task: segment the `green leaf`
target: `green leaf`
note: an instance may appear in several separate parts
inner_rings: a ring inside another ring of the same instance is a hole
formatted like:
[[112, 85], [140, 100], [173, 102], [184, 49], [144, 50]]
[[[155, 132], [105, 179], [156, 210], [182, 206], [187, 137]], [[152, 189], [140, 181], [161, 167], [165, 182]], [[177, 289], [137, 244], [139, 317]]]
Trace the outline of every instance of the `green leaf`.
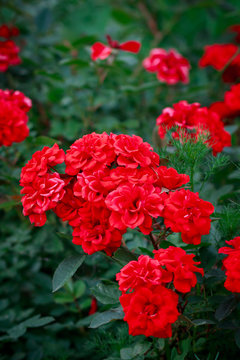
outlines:
[[101, 313], [96, 313], [91, 322], [89, 327], [92, 328], [97, 328], [112, 321], [117, 320], [122, 320], [124, 316], [124, 314], [121, 306]]
[[151, 343], [136, 343], [134, 346], [123, 348], [120, 351], [120, 355], [122, 360], [129, 360], [133, 359], [138, 356], [144, 355], [146, 351], [148, 351], [151, 346]]
[[119, 298], [121, 294], [116, 283], [106, 280], [103, 281], [98, 283], [95, 287], [91, 289], [92, 293], [96, 298], [98, 300], [102, 303], [105, 304], [114, 304], [118, 302], [119, 302]]
[[230, 315], [235, 308], [236, 308], [237, 304], [237, 302], [234, 296], [231, 295], [220, 304], [215, 313], [215, 318], [219, 321], [223, 320], [225, 318]]
[[84, 61], [80, 59], [66, 58], [67, 59], [63, 59], [58, 63], [61, 65], [75, 65], [82, 68], [85, 67], [89, 66], [89, 63], [86, 61]]
[[27, 328], [24, 323], [22, 323], [20, 324], [16, 326], [15, 326], [9, 330], [7, 332], [10, 337], [14, 339], [18, 339], [20, 337], [25, 334]]
[[136, 260], [137, 260], [137, 256], [126, 248], [127, 247], [120, 247], [114, 254], [114, 256], [112, 258], [122, 265], [124, 266], [131, 261]]
[[79, 298], [80, 297], [85, 293], [86, 287], [85, 283], [81, 280], [79, 280], [74, 283], [74, 292], [75, 298]]
[[44, 326], [54, 321], [55, 319], [53, 317], [49, 316], [40, 318], [40, 315], [37, 315], [25, 321], [24, 323], [26, 327], [30, 327], [32, 328]]
[[62, 292], [60, 292], [56, 294], [55, 293], [54, 298], [55, 302], [58, 304], [72, 303], [74, 300], [74, 295], [70, 293]]
[[215, 324], [215, 322], [211, 320], [203, 319], [198, 319], [191, 321], [193, 322], [195, 326], [207, 325], [211, 324]]
[[55, 272], [53, 278], [52, 282], [53, 288], [53, 292], [57, 291], [58, 290], [65, 284], [67, 280], [71, 278], [82, 264], [84, 261], [86, 257], [85, 255], [74, 255], [65, 259], [60, 263]]

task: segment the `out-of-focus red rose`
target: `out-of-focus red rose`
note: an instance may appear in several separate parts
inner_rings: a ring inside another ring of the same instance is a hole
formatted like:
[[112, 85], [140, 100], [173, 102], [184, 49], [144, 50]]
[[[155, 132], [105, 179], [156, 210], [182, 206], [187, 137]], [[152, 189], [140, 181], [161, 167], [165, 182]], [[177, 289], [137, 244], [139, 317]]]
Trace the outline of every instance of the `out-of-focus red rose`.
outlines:
[[233, 85], [230, 90], [226, 92], [224, 97], [224, 101], [226, 105], [232, 112], [239, 113], [240, 111], [240, 84], [236, 84], [238, 85]]
[[21, 62], [21, 60], [18, 55], [20, 50], [19, 47], [17, 47], [14, 41], [10, 40], [5, 40], [7, 41], [0, 41], [0, 72], [5, 72], [8, 68], [10, 66], [19, 65]]
[[160, 266], [158, 261], [152, 259], [146, 255], [140, 255], [137, 261], [131, 261], [121, 269], [120, 273], [116, 274], [116, 279], [118, 282], [120, 291], [125, 293], [129, 290], [132, 291], [137, 289], [143, 286], [149, 287], [150, 286], [160, 285], [164, 283], [171, 282], [172, 278], [172, 273], [165, 270]]
[[202, 67], [211, 66], [217, 70], [223, 70], [223, 69], [234, 55], [237, 52], [238, 48], [236, 45], [232, 44], [213, 44], [215, 45], [210, 45], [205, 47], [204, 51], [204, 55], [202, 57], [199, 62], [199, 66]]
[[10, 37], [14, 37], [19, 35], [19, 29], [17, 27], [13, 26], [9, 26], [5, 24], [4, 24], [0, 26], [0, 37], [2, 37], [6, 39], [9, 39]]
[[107, 38], [109, 46], [106, 45], [100, 42], [97, 42], [92, 45], [91, 50], [91, 58], [94, 62], [98, 59], [103, 60], [107, 58], [112, 52], [113, 49], [135, 53], [137, 53], [140, 51], [141, 45], [138, 41], [129, 41], [122, 43], [117, 42], [119, 41], [114, 40], [108, 35], [107, 34]]
[[178, 296], [175, 292], [160, 285], [153, 288], [143, 287], [136, 289], [133, 293], [123, 294], [120, 298], [120, 302], [123, 308], [125, 314], [124, 319], [128, 324], [129, 328], [129, 334], [134, 336], [139, 335], [151, 336], [163, 338], [171, 337], [172, 333], [171, 325], [178, 319], [179, 313], [177, 309], [178, 300]]
[[185, 83], [185, 84], [189, 82], [189, 75], [190, 65], [187, 59], [185, 58], [175, 50], [171, 49], [167, 52], [166, 50], [159, 48], [151, 50], [150, 54], [148, 58], [144, 59], [143, 63], [143, 67], [148, 71], [157, 73], [157, 77], [161, 82], [165, 82], [170, 85], [173, 85], [179, 82]]
[[231, 26], [230, 25], [229, 30], [236, 33], [235, 41], [238, 43], [240, 43], [240, 25], [238, 24], [236, 24]]
[[164, 209], [162, 215], [164, 219], [165, 226], [170, 228], [174, 232], [180, 232], [184, 243], [199, 245], [201, 241], [201, 236], [209, 233], [211, 224], [210, 216], [214, 211], [214, 207], [210, 202], [200, 199], [198, 193], [194, 193], [188, 190], [181, 189], [174, 192], [170, 192], [168, 196], [164, 202]]
[[11, 146], [13, 142], [22, 142], [29, 134], [29, 130], [27, 126], [28, 118], [27, 113], [30, 109], [32, 104], [30, 99], [28, 98], [22, 93], [18, 91], [4, 90], [0, 90], [0, 145]]
[[200, 264], [200, 262], [196, 262], [192, 259], [196, 256], [192, 254], [187, 254], [185, 250], [177, 247], [171, 246], [166, 249], [153, 250], [154, 255], [154, 259], [158, 261], [160, 265], [166, 267], [167, 271], [173, 274], [173, 282], [175, 289], [183, 293], [190, 292], [191, 288], [197, 284], [197, 279], [195, 273], [197, 272], [204, 275], [203, 269], [195, 266]]
[[235, 238], [231, 240], [225, 242], [229, 245], [233, 247], [232, 248], [228, 247], [223, 247], [219, 249], [219, 253], [226, 254], [227, 256], [223, 261], [223, 265], [226, 271], [226, 275], [227, 277], [225, 282], [224, 285], [226, 289], [232, 292], [240, 293], [240, 237], [235, 237]]
[[96, 313], [98, 307], [97, 305], [97, 301], [95, 297], [93, 297], [91, 303], [90, 309], [88, 315], [92, 315], [92, 314]]

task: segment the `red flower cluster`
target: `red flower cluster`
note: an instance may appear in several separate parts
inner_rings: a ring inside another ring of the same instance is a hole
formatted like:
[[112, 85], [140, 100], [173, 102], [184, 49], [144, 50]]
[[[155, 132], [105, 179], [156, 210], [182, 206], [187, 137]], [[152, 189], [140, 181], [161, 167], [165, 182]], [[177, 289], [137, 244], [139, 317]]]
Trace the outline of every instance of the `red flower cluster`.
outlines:
[[240, 115], [240, 84], [237, 84], [232, 86], [230, 90], [225, 93], [224, 97], [224, 101], [215, 102], [210, 106], [210, 110], [215, 112], [219, 115], [221, 119], [228, 118], [232, 118], [236, 117]]
[[174, 287], [179, 291], [185, 293], [190, 291], [197, 283], [195, 272], [200, 272], [203, 276], [203, 269], [195, 267], [200, 263], [193, 260], [194, 255], [188, 255], [183, 249], [170, 246], [168, 249], [161, 249], [154, 252], [154, 259], [142, 254], [137, 261], [132, 261], [122, 268], [120, 272], [115, 276], [119, 284], [119, 289], [123, 292], [120, 301], [125, 315], [124, 320], [129, 324], [129, 333], [133, 335], [140, 335], [160, 337], [162, 338], [171, 337], [172, 333], [171, 324], [177, 320], [179, 313], [177, 309], [178, 301], [178, 295], [172, 290], [166, 288], [166, 283], [170, 283], [173, 280]]
[[185, 83], [185, 84], [189, 82], [189, 73], [190, 65], [187, 59], [180, 55], [175, 49], [171, 49], [167, 52], [166, 50], [159, 48], [151, 50], [150, 54], [148, 58], [144, 59], [143, 63], [143, 67], [148, 71], [157, 73], [157, 77], [161, 82], [165, 82], [170, 85], [173, 85], [179, 82]]
[[231, 82], [229, 83], [235, 82], [240, 75], [240, 55], [238, 55], [238, 46], [231, 44], [213, 44], [215, 45], [206, 46], [204, 55], [202, 57], [199, 62], [199, 66], [202, 67], [211, 66], [217, 70], [220, 71], [224, 70], [222, 76], [224, 82]]
[[[36, 226], [42, 226], [46, 220], [46, 211], [52, 209], [64, 221], [68, 221], [73, 228], [73, 243], [82, 246], [84, 251], [89, 254], [103, 250], [110, 256], [121, 244], [122, 235], [128, 227], [133, 229], [137, 228], [146, 235], [152, 231], [152, 219], [163, 215], [166, 196], [166, 191], [174, 190], [189, 182], [189, 176], [184, 174], [178, 174], [175, 169], [159, 165], [159, 156], [153, 152], [150, 145], [137, 136], [92, 133], [84, 136], [75, 142], [66, 153], [66, 157], [56, 144], [51, 148], [45, 148], [41, 151], [36, 152], [22, 171], [20, 184], [24, 187], [22, 191], [25, 195], [22, 200], [24, 212]], [[55, 165], [61, 163], [65, 160], [66, 166], [66, 173], [61, 175], [51, 171]]]
[[164, 209], [162, 213], [162, 216], [164, 219], [165, 226], [170, 228], [173, 232], [180, 232], [184, 243], [197, 245], [201, 243], [201, 236], [209, 233], [211, 224], [210, 216], [214, 211], [214, 207], [210, 202], [200, 199], [198, 193], [194, 193], [188, 190], [181, 189], [173, 192], [170, 192], [164, 201]]
[[113, 49], [130, 52], [133, 53], [137, 53], [140, 51], [141, 45], [138, 41], [128, 41], [120, 44], [118, 41], [114, 40], [108, 35], [106, 35], [109, 46], [107, 46], [100, 42], [97, 42], [91, 46], [91, 58], [94, 62], [98, 59], [104, 60], [105, 59], [112, 53]]
[[34, 153], [31, 160], [23, 167], [21, 174], [20, 184], [23, 188], [21, 191], [22, 194], [26, 194], [22, 197], [23, 213], [25, 216], [29, 216], [30, 221], [36, 225], [34, 226], [41, 226], [45, 224], [46, 220], [46, 211], [54, 208], [63, 197], [65, 193], [64, 186], [65, 188], [65, 182], [57, 172], [52, 172], [51, 169], [58, 164], [62, 163], [64, 161], [65, 157], [64, 151], [59, 149], [58, 145], [56, 143], [52, 148], [44, 147], [43, 150]]
[[179, 132], [184, 131], [185, 134], [192, 139], [198, 139], [201, 134], [205, 134], [209, 136], [209, 139], [205, 143], [212, 148], [214, 156], [224, 148], [231, 145], [231, 137], [229, 133], [225, 131], [223, 123], [217, 113], [212, 111], [206, 107], [201, 108], [199, 103], [188, 104], [188, 101], [181, 101], [173, 105], [173, 109], [169, 107], [164, 109], [161, 115], [157, 118], [156, 122], [159, 127], [159, 137], [164, 138], [167, 131], [173, 128], [178, 128], [171, 134], [175, 138], [179, 138]]
[[29, 134], [29, 130], [27, 126], [28, 118], [27, 113], [31, 108], [32, 104], [31, 100], [19, 91], [4, 90], [0, 90], [0, 146], [4, 145], [9, 147], [14, 142], [20, 142], [24, 140]]
[[20, 50], [16, 45], [15, 42], [9, 39], [10, 37], [17, 36], [19, 35], [19, 31], [18, 28], [14, 27], [9, 27], [6, 25], [2, 25], [0, 28], [0, 37], [7, 39], [3, 41], [0, 41], [0, 70], [1, 72], [5, 72], [11, 64], [12, 65], [18, 65], [21, 63], [21, 59], [19, 58], [18, 54]]
[[225, 242], [233, 247], [234, 248], [227, 247], [223, 247], [219, 249], [219, 253], [226, 254], [227, 256], [223, 261], [223, 265], [226, 271], [226, 275], [227, 277], [225, 282], [224, 285], [226, 289], [232, 292], [240, 293], [240, 237], [235, 237], [235, 238], [229, 241]]

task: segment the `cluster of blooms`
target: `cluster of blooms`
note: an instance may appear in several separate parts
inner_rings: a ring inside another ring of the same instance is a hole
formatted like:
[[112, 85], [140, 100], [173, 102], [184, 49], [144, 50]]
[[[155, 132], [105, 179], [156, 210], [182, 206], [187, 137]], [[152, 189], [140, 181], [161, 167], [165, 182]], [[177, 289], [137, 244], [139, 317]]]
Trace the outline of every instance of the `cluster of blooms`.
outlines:
[[172, 333], [171, 325], [176, 321], [179, 315], [178, 307], [178, 296], [176, 292], [165, 286], [172, 282], [175, 289], [184, 294], [190, 291], [197, 283], [196, 272], [204, 274], [203, 269], [195, 266], [201, 264], [193, 261], [194, 255], [190, 255], [180, 248], [171, 246], [166, 249], [160, 249], [154, 252], [154, 260], [146, 255], [141, 255], [137, 261], [132, 261], [122, 268], [120, 272], [115, 276], [119, 284], [119, 288], [122, 293], [120, 300], [125, 315], [124, 320], [129, 324], [129, 333], [132, 335], [140, 335], [160, 337], [162, 338], [171, 337]]
[[138, 41], [129, 41], [122, 43], [117, 42], [119, 41], [113, 40], [108, 34], [106, 37], [108, 42], [108, 46], [100, 42], [97, 42], [92, 45], [91, 50], [91, 58], [94, 62], [98, 59], [103, 60], [107, 58], [111, 54], [114, 49], [133, 53], [137, 53], [140, 51], [141, 45]]
[[24, 140], [28, 136], [29, 132], [27, 125], [28, 119], [27, 112], [31, 109], [32, 105], [32, 101], [19, 91], [5, 90], [0, 90], [0, 146], [4, 145], [9, 146], [14, 142], [20, 142]]
[[227, 277], [225, 282], [224, 285], [227, 290], [238, 293], [240, 292], [240, 237], [235, 237], [235, 238], [229, 241], [225, 242], [233, 247], [234, 248], [227, 247], [223, 247], [219, 249], [219, 253], [226, 254], [227, 256], [223, 261], [223, 266], [226, 271], [226, 275]]
[[[97, 251], [104, 250], [109, 256], [120, 246], [123, 233], [129, 228], [133, 229], [137, 228], [144, 234], [149, 234], [152, 230], [152, 218], [163, 217], [166, 225], [174, 231], [181, 232], [183, 241], [194, 244], [199, 243], [202, 235], [208, 233], [210, 228], [210, 215], [213, 211], [213, 206], [209, 203], [198, 198], [198, 194], [179, 188], [189, 182], [189, 176], [184, 174], [178, 174], [175, 169], [159, 165], [159, 156], [152, 149], [150, 145], [137, 136], [92, 133], [74, 142], [65, 155], [56, 144], [51, 148], [46, 147], [41, 151], [36, 152], [32, 158], [22, 170], [20, 184], [24, 187], [22, 191], [25, 195], [22, 200], [24, 212], [36, 226], [42, 226], [46, 220], [46, 211], [52, 209], [64, 221], [68, 221], [73, 228], [73, 242], [81, 246], [86, 253], [91, 254]], [[64, 175], [52, 171], [54, 166], [63, 162], [65, 157], [66, 167]]]
[[224, 97], [224, 101], [215, 102], [210, 106], [210, 110], [217, 112], [221, 119], [229, 118], [233, 118], [240, 115], [240, 84], [237, 84], [232, 86], [230, 90], [225, 93]]
[[[222, 78], [224, 82], [230, 83], [234, 83], [240, 76], [240, 57], [239, 50], [237, 45], [230, 43], [225, 44], [216, 44], [210, 45], [205, 47], [203, 55], [199, 62], [199, 66], [202, 67], [211, 66], [218, 71], [223, 71]], [[229, 28], [229, 30], [237, 33], [235, 40], [238, 44], [240, 41], [240, 25], [234, 25]]]
[[171, 48], [169, 51], [159, 48], [151, 50], [150, 54], [143, 62], [143, 66], [147, 71], [157, 73], [157, 79], [170, 85], [173, 85], [179, 82], [185, 83], [185, 84], [189, 82], [189, 73], [190, 65], [187, 59], [185, 58], [175, 50]]
[[18, 65], [22, 62], [18, 55], [20, 50], [17, 46], [13, 40], [10, 40], [10, 37], [17, 36], [19, 35], [19, 30], [15, 27], [9, 27], [6, 25], [2, 25], [0, 28], [0, 37], [4, 38], [5, 40], [4, 41], [0, 41], [0, 70], [1, 72], [5, 72], [11, 64], [12, 65]]
[[156, 122], [159, 127], [158, 133], [161, 138], [165, 137], [167, 131], [173, 128], [178, 128], [172, 132], [172, 137], [178, 139], [180, 135], [178, 134], [183, 132], [186, 137], [197, 140], [202, 134], [206, 134], [208, 138], [205, 143], [212, 148], [214, 156], [226, 146], [231, 146], [231, 135], [224, 129], [224, 125], [217, 113], [205, 107], [200, 107], [199, 103], [188, 104], [188, 101], [181, 101], [173, 105], [173, 109], [169, 107], [164, 109], [161, 115], [157, 118]]

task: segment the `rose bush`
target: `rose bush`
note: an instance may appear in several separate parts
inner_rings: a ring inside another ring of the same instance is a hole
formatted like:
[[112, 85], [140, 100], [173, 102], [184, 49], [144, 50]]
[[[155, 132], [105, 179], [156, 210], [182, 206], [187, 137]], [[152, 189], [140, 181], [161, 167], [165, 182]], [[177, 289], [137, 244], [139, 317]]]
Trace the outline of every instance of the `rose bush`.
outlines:
[[156, 1], [129, 3], [91, 0], [87, 2], [30, 2], [24, 0], [15, 4], [3, 0], [0, 33], [0, 200], [1, 226], [0, 259], [0, 354], [6, 359], [92, 359], [121, 360], [134, 359], [199, 360], [237, 359], [240, 347], [239, 294], [239, 118], [240, 111], [239, 82], [239, 5], [233, 1], [212, 5], [197, 1], [190, 5], [185, 0], [180, 4]]

